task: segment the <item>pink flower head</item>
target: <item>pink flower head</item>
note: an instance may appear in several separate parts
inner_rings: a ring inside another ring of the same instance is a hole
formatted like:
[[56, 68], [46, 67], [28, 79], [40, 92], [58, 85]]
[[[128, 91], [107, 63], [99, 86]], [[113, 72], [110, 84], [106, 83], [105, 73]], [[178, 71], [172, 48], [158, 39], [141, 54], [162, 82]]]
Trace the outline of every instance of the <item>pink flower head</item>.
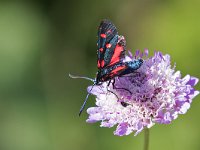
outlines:
[[126, 56], [125, 61], [129, 61], [141, 57], [144, 59], [143, 65], [139, 69], [133, 73], [121, 77], [117, 77], [112, 81], [116, 80], [114, 84], [108, 84], [108, 82], [105, 82], [101, 85], [95, 85], [91, 90], [91, 86], [88, 87], [88, 92], [96, 96], [96, 107], [92, 107], [87, 109], [89, 116], [86, 121], [89, 123], [93, 123], [101, 120], [101, 127], [112, 127], [116, 125], [118, 126], [114, 134], [119, 136], [128, 135], [134, 131], [136, 136], [140, 132], [145, 128], [151, 128], [155, 123], [164, 124], [168, 124], [178, 117], [179, 114], [185, 114], [190, 107], [193, 98], [200, 93], [192, 87], [198, 83], [198, 78], [187, 75], [183, 78], [181, 78], [180, 70], [175, 72], [175, 67], [171, 68], [169, 55], [164, 55], [160, 52], [155, 52], [154, 56], [146, 59], [144, 58], [149, 55], [147, 49], [142, 53], [137, 50], [134, 57], [130, 52], [130, 56]]

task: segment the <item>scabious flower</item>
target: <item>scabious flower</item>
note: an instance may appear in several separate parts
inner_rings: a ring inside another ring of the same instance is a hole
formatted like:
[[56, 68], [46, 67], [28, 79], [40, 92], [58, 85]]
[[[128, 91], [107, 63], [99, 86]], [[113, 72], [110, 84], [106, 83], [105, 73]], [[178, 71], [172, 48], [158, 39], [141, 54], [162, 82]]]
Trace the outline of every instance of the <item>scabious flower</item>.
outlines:
[[114, 84], [108, 84], [108, 82], [105, 82], [101, 85], [95, 85], [92, 89], [92, 85], [88, 87], [88, 92], [96, 96], [96, 107], [92, 107], [87, 109], [89, 116], [86, 121], [89, 123], [93, 123], [101, 120], [101, 127], [112, 127], [117, 125], [117, 128], [114, 134], [119, 136], [128, 135], [134, 131], [136, 136], [140, 132], [145, 128], [151, 128], [155, 123], [164, 124], [168, 124], [177, 118], [179, 114], [185, 114], [190, 107], [193, 98], [200, 93], [192, 87], [198, 83], [198, 78], [187, 75], [182, 79], [180, 71], [175, 71], [175, 66], [171, 67], [169, 55], [164, 55], [160, 52], [155, 52], [154, 57], [147, 58], [148, 50], [145, 50], [144, 55], [141, 51], [136, 51], [134, 58], [130, 52], [128, 57], [127, 55], [124, 61], [130, 61], [139, 57], [144, 59], [143, 65], [135, 72], [121, 77], [116, 77]]

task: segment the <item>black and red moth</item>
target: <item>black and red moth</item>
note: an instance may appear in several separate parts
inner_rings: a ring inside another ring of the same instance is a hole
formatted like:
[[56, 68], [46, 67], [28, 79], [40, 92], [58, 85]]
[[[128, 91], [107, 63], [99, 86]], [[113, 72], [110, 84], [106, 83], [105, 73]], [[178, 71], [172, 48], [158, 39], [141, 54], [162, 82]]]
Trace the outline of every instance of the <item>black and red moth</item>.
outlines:
[[[98, 46], [97, 55], [97, 63], [98, 71], [95, 79], [84, 77], [69, 75], [72, 78], [82, 78], [87, 79], [93, 81], [93, 86], [96, 85], [101, 85], [103, 82], [108, 81], [114, 80], [115, 77], [119, 77], [132, 73], [136, 70], [142, 65], [143, 61], [142, 59], [137, 59], [130, 61], [124, 61], [125, 57], [126, 46], [126, 42], [123, 36], [118, 35], [117, 29], [116, 28], [114, 24], [110, 21], [106, 19], [101, 22], [99, 27], [98, 30], [98, 35], [97, 48]], [[90, 93], [88, 93], [82, 106], [79, 113], [79, 117], [82, 112], [84, 108]]]

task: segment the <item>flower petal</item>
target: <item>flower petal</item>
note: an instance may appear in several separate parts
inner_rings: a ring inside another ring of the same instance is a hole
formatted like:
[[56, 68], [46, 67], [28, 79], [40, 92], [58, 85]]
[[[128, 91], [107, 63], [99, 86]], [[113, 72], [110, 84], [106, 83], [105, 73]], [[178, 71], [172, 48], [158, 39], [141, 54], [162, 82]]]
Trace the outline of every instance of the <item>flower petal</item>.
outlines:
[[122, 136], [124, 135], [128, 135], [132, 132], [129, 130], [128, 123], [120, 123], [117, 127], [116, 132], [115, 130], [114, 135]]
[[190, 80], [185, 84], [188, 84], [192, 86], [194, 86], [198, 83], [199, 79], [195, 77], [192, 77], [191, 75]]

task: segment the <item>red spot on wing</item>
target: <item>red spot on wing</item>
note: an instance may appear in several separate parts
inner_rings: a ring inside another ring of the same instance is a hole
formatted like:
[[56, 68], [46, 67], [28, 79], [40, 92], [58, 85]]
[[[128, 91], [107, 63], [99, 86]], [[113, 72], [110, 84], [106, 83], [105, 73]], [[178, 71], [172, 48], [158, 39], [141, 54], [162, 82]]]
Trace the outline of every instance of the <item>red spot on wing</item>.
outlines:
[[106, 34], [100, 34], [100, 37], [105, 38], [106, 38]]
[[109, 43], [107, 45], [106, 43], [106, 48], [109, 48], [113, 45]]
[[115, 48], [114, 53], [112, 57], [109, 65], [112, 65], [120, 61], [120, 56], [123, 51], [124, 51], [124, 47], [121, 46], [117, 44]]
[[99, 69], [100, 67], [100, 61], [98, 59], [97, 66]]
[[99, 51], [102, 52], [103, 52], [103, 48], [100, 48]]
[[101, 62], [101, 67], [103, 68], [105, 63], [103, 59]]

